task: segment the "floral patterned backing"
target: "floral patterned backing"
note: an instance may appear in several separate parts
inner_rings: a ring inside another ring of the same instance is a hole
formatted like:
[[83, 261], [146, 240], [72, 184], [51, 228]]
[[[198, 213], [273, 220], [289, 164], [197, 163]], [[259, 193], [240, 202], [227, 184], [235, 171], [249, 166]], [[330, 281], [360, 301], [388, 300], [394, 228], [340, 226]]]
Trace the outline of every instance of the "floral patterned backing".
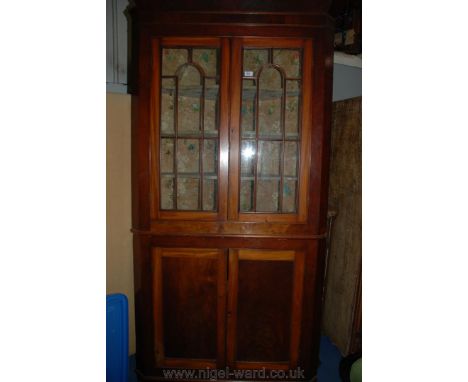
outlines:
[[219, 50], [214, 48], [201, 48], [181, 47], [179, 48], [163, 48], [162, 53], [161, 78], [160, 131], [161, 135], [160, 148], [161, 195], [160, 206], [161, 210], [180, 210], [217, 211], [218, 156], [219, 70]]
[[296, 213], [297, 209], [298, 169], [300, 133], [300, 113], [302, 54], [300, 49], [255, 49], [245, 48], [243, 52], [241, 122], [241, 154], [240, 212]]

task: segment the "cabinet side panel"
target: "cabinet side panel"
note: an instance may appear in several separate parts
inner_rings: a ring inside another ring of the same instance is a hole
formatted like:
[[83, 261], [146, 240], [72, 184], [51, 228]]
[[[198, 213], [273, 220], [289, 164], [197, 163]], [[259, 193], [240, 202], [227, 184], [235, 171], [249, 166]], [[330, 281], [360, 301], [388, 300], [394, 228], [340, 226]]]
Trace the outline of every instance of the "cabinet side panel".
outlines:
[[135, 306], [136, 353], [137, 369], [143, 372], [150, 370], [154, 367], [154, 360], [153, 356], [154, 350], [153, 335], [154, 325], [152, 307], [149, 302], [153, 300], [152, 278], [150, 254], [149, 237], [141, 235], [134, 235], [133, 242], [134, 280]]
[[333, 42], [332, 37], [328, 31], [322, 31], [320, 36], [316, 42], [313, 55], [314, 59], [312, 84], [313, 94], [310, 107], [312, 111], [311, 152], [311, 157], [309, 197], [310, 202], [309, 206], [309, 222], [314, 233], [324, 233], [326, 230], [326, 223], [328, 208], [328, 184], [331, 120], [332, 93], [333, 71]]
[[322, 292], [324, 249], [325, 251], [324, 240], [318, 241], [311, 241], [305, 257], [304, 272], [303, 306], [302, 315], [302, 324], [299, 360], [299, 364], [305, 371], [305, 375], [306, 379], [312, 378], [316, 374], [316, 370], [318, 366], [318, 357], [319, 345]]
[[132, 133], [131, 137], [132, 153], [132, 222], [133, 228], [141, 229], [145, 229], [149, 228], [150, 220], [150, 208], [149, 201], [150, 189], [149, 176], [150, 154], [149, 101], [150, 97], [149, 93], [150, 69], [150, 40], [148, 30], [140, 27], [137, 32], [139, 54], [137, 79], [138, 85], [138, 94], [132, 97]]

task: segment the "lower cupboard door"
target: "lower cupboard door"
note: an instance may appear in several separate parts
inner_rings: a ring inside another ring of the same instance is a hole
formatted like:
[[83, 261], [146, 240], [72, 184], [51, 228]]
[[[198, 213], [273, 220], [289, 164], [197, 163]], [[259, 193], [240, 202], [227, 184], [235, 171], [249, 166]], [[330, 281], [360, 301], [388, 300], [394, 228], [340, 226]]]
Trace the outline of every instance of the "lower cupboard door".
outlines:
[[240, 369], [256, 369], [289, 370], [297, 369], [300, 339], [304, 269], [304, 253], [300, 251], [234, 249], [229, 252], [229, 262], [227, 344], [227, 363], [231, 368]]
[[155, 339], [155, 358], [157, 367], [208, 368], [224, 367], [225, 363], [225, 347], [226, 285], [227, 263], [226, 251], [215, 249], [172, 248], [154, 248], [152, 253], [154, 301]]

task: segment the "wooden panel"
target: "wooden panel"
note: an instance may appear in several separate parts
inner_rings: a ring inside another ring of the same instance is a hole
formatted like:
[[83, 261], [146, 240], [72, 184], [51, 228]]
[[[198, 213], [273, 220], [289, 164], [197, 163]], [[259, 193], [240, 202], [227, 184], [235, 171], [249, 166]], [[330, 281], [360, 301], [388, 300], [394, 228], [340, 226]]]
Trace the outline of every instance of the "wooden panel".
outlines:
[[162, 288], [164, 324], [163, 330], [165, 357], [194, 358], [201, 358], [216, 359], [216, 307], [217, 303], [216, 294], [217, 280], [216, 261], [205, 257], [191, 258], [180, 258], [172, 257], [163, 257], [162, 262], [163, 283]]
[[330, 177], [330, 189], [329, 202], [330, 208], [337, 212], [332, 231], [327, 276], [326, 294], [324, 307], [323, 326], [324, 333], [330, 337], [343, 354], [348, 354], [352, 340], [353, 320], [360, 315], [354, 312], [359, 291], [361, 256], [361, 198], [361, 97], [333, 103], [333, 120]]
[[259, 38], [243, 38], [243, 45], [251, 47], [257, 47], [272, 48], [270, 47], [279, 48], [300, 48], [303, 44], [302, 40], [283, 38], [257, 39]]
[[325, 12], [330, 6], [330, 0], [318, 0], [314, 1], [302, 0], [293, 0], [289, 1], [279, 0], [262, 1], [254, 0], [238, 0], [234, 1], [224, 0], [215, 1], [209, 0], [203, 0], [195, 1], [191, 0], [161, 1], [137, 0], [138, 7], [144, 10], [173, 11], [203, 11], [207, 12], [212, 11], [229, 11], [237, 13], [242, 13], [268, 12], [299, 12], [303, 13], [314, 12]]
[[260, 368], [264, 368], [267, 370], [287, 370], [290, 368], [288, 362], [254, 362], [240, 361], [236, 363], [236, 368], [239, 369], [245, 369], [250, 370]]
[[169, 46], [173, 47], [178, 46], [189, 46], [194, 47], [201, 46], [205, 46], [220, 47], [220, 38], [210, 38], [206, 37], [202, 38], [190, 37], [165, 37], [161, 39], [161, 45], [169, 47]]
[[153, 304], [150, 303], [154, 300], [154, 290], [151, 277], [152, 260], [150, 254], [150, 241], [148, 236], [133, 235], [133, 248], [135, 305], [135, 325], [136, 337], [137, 368], [143, 371], [151, 369], [154, 365], [153, 348], [154, 350], [154, 335]]
[[306, 256], [304, 256], [304, 264], [302, 320], [303, 324], [301, 328], [300, 345], [299, 359], [298, 364], [304, 369], [306, 379], [312, 378], [319, 363], [320, 322], [321, 318], [321, 299], [323, 262], [324, 257], [321, 246], [322, 241], [310, 241], [308, 247]]
[[198, 369], [207, 368], [215, 368], [217, 363], [212, 360], [208, 359], [193, 359], [171, 358], [164, 358], [164, 366], [172, 368], [194, 368], [192, 369], [200, 368]]
[[254, 224], [246, 224], [241, 222], [229, 221], [224, 222], [192, 221], [152, 221], [150, 231], [138, 231], [144, 233], [160, 236], [165, 235], [171, 236], [175, 235], [206, 236], [212, 236], [227, 237], [231, 236], [252, 237], [272, 237], [295, 238], [322, 239], [326, 238], [326, 232], [315, 234], [311, 232], [310, 227], [304, 224], [298, 224], [278, 223], [272, 224], [268, 222], [257, 222]]
[[159, 366], [188, 367], [213, 367], [223, 362], [224, 358], [226, 278], [226, 256], [222, 250], [208, 249], [161, 248], [154, 248], [153, 253], [153, 283], [155, 291], [155, 299], [154, 303], [156, 327], [156, 361]]
[[[304, 68], [303, 73], [303, 85], [304, 89], [303, 94], [303, 105], [302, 122], [301, 153], [308, 153], [312, 151], [310, 141], [312, 125], [312, 109], [308, 107], [311, 103], [315, 96], [312, 91], [313, 80], [312, 73], [314, 66], [312, 58], [314, 53], [312, 41], [308, 39], [305, 43], [303, 55], [304, 59], [303, 64]], [[311, 164], [311, 156], [302, 154], [300, 160], [299, 169], [299, 173], [301, 181], [299, 192], [299, 221], [305, 221], [307, 217], [308, 207], [309, 202], [307, 196], [309, 189], [310, 180], [308, 174]]]
[[150, 124], [151, 122], [150, 132], [150, 202], [151, 218], [158, 217], [158, 213], [159, 209], [157, 205], [157, 201], [160, 200], [160, 191], [158, 174], [160, 173], [159, 150], [160, 152], [159, 124], [157, 115], [160, 111], [159, 104], [160, 106], [160, 76], [154, 74], [160, 72], [160, 62], [159, 58], [160, 44], [159, 40], [156, 39], [152, 41], [152, 56], [151, 63], [153, 72], [151, 76], [150, 105]]
[[321, 33], [317, 38], [313, 51], [313, 80], [311, 84], [313, 97], [311, 100], [309, 107], [311, 111], [311, 140], [310, 185], [308, 189], [309, 195], [308, 220], [311, 225], [312, 232], [325, 232], [326, 228], [328, 209], [328, 179], [330, 144], [333, 67], [333, 41], [332, 36], [322, 30]]
[[294, 251], [269, 251], [247, 250], [238, 250], [239, 260], [262, 261], [294, 261], [295, 253]]
[[136, 76], [136, 82], [132, 85], [139, 90], [139, 95], [132, 97], [132, 134], [131, 138], [132, 150], [132, 227], [140, 229], [148, 228], [150, 224], [150, 167], [150, 117], [149, 113], [150, 109], [150, 96], [149, 89], [147, 85], [150, 81], [151, 76], [150, 51], [150, 38], [147, 30], [142, 28], [140, 29], [135, 28], [134, 32], [137, 36], [138, 45], [137, 47], [140, 53], [137, 63], [138, 67], [138, 75]]
[[229, 76], [231, 63], [230, 40], [224, 37], [221, 41], [221, 74], [220, 97], [220, 131], [219, 146], [220, 150], [219, 167], [219, 208], [218, 212], [221, 219], [226, 220], [228, 212], [228, 199], [229, 151], [230, 150], [229, 143]]
[[228, 364], [232, 367], [257, 368], [268, 367], [280, 369], [295, 367], [298, 361], [304, 267], [304, 253], [295, 251], [255, 250], [230, 250], [227, 352], [228, 356]]
[[242, 39], [234, 38], [232, 41], [232, 61], [237, 64], [231, 65], [230, 78], [230, 101], [231, 105], [230, 109], [229, 144], [230, 142], [229, 159], [229, 165], [228, 216], [228, 220], [237, 220], [239, 215], [239, 165], [240, 159], [239, 154], [240, 120], [241, 96], [241, 65], [242, 59], [241, 55], [242, 43]]
[[264, 250], [281, 251], [288, 251], [292, 250], [301, 251], [308, 249], [308, 240], [302, 239], [289, 239], [269, 237], [262, 238], [258, 237], [223, 236], [216, 237], [208, 236], [184, 235], [182, 236], [151, 236], [151, 243], [153, 247], [174, 247], [195, 248], [199, 247], [210, 248], [239, 248], [246, 247], [252, 249]]
[[237, 359], [245, 361], [268, 361], [272, 362], [285, 361], [289, 360], [290, 329], [291, 317], [290, 307], [293, 282], [293, 264], [290, 260], [285, 262], [266, 260], [262, 261], [242, 260], [239, 264], [238, 288], [237, 323]]
[[219, 254], [219, 250], [215, 249], [203, 249], [203, 250], [192, 248], [165, 248], [162, 253], [163, 258], [164, 257], [190, 258], [195, 258], [199, 259], [201, 258], [212, 259], [216, 260]]

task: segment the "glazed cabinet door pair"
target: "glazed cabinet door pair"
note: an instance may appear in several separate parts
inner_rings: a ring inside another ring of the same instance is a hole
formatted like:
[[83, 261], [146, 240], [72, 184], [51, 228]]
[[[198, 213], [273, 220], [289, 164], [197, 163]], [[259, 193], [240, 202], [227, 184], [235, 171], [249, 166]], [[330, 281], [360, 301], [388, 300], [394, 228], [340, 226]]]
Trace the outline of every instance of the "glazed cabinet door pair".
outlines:
[[312, 42], [306, 39], [242, 38], [160, 38], [152, 41], [151, 128], [152, 134], [151, 169], [151, 213], [154, 220], [170, 219], [255, 222], [262, 221], [301, 223], [307, 219], [307, 191], [309, 183], [311, 106]]
[[296, 368], [298, 363], [300, 341], [302, 300], [304, 273], [304, 251], [282, 250], [163, 248], [154, 248], [152, 252], [155, 330], [156, 367], [212, 368], [253, 369], [262, 367], [284, 370]]

